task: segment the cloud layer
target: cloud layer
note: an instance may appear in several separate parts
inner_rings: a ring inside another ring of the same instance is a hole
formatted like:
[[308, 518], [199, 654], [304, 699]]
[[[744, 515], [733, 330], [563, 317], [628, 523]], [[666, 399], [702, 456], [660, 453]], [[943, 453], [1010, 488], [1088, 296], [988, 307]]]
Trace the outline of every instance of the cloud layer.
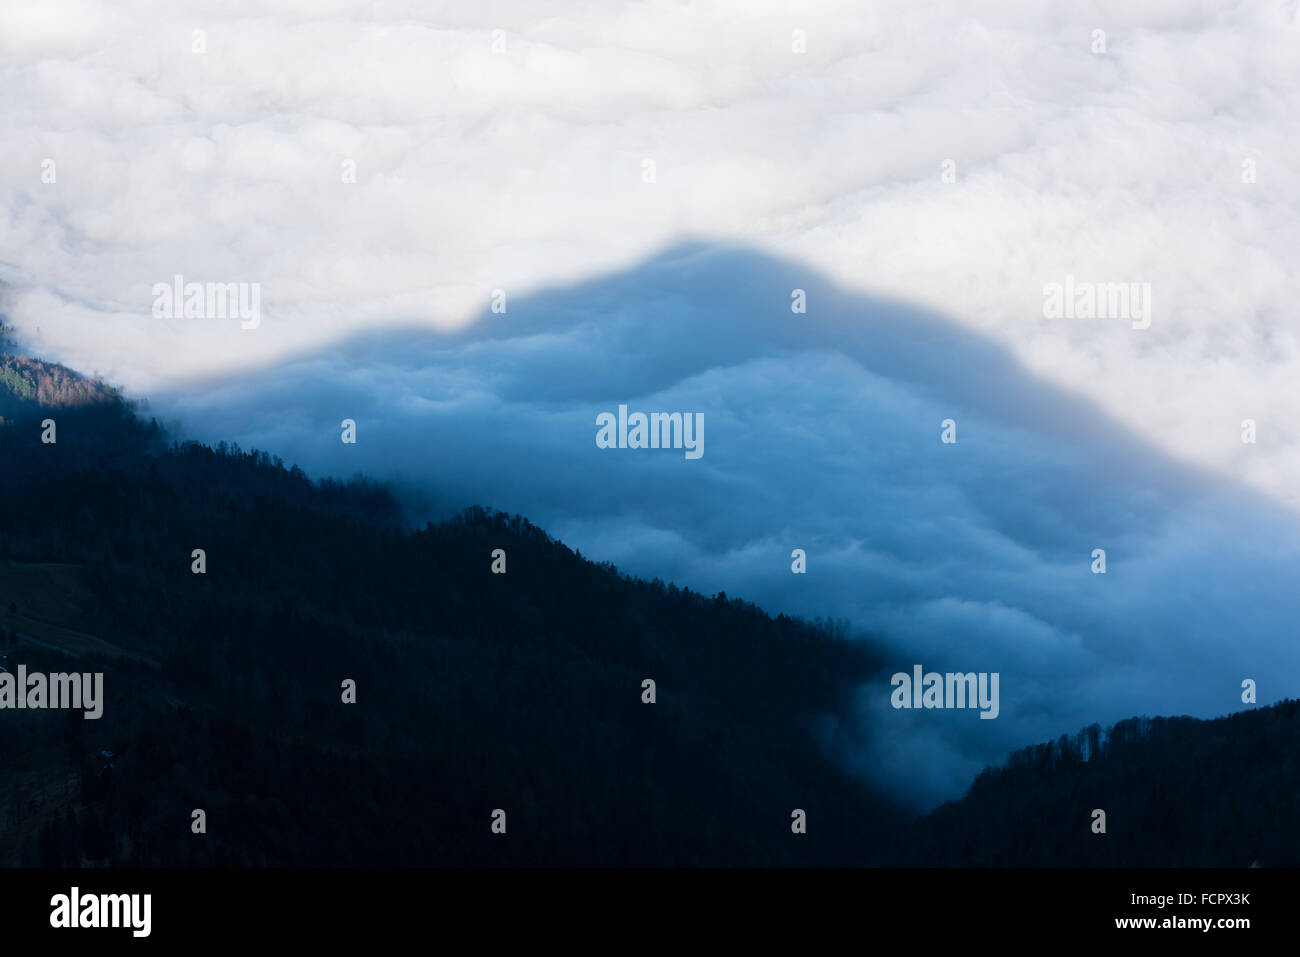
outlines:
[[[1033, 374], [1006, 350], [938, 315], [903, 303], [857, 296], [804, 267], [739, 249], [685, 245], [633, 269], [525, 298], [454, 336], [406, 330], [361, 337], [261, 373], [157, 397], [154, 405], [206, 440], [230, 437], [285, 453], [317, 474], [396, 476], [417, 507], [434, 516], [478, 502], [523, 513], [581, 551], [637, 573], [749, 598], [776, 612], [845, 618], [889, 649], [890, 667], [860, 691], [861, 721], [826, 729], [826, 746], [920, 802], [952, 796], [983, 766], [1017, 746], [1134, 714], [1221, 714], [1241, 707], [1241, 681], [1258, 681], [1260, 702], [1300, 693], [1300, 651], [1286, 637], [1300, 610], [1294, 583], [1300, 538], [1293, 514], [1239, 486], [1171, 460], [1082, 399]], [[991, 722], [968, 712], [898, 712], [889, 707], [889, 673], [925, 669], [1001, 674], [1001, 715]], [[624, 403], [630, 411], [702, 413], [705, 455], [693, 461], [680, 449], [600, 449], [596, 419]], [[807, 294], [808, 315], [790, 312], [795, 287]], [[357, 422], [357, 444], [340, 441], [344, 418]], [[791, 572], [796, 547], [807, 553], [807, 574]], [[1091, 571], [1096, 547], [1107, 553], [1106, 574]], [[945, 418], [955, 421], [957, 442], [940, 441]]]
[[[1162, 448], [1297, 504], [1300, 351], [1290, 317], [1299, 290], [1289, 254], [1300, 245], [1300, 58], [1296, 3], [1097, 3], [1087, 7], [987, 0], [973, 4], [738, 3], [552, 3], [543, 11], [509, 0], [465, 5], [388, 2], [156, 3], [53, 0], [0, 11], [0, 72], [6, 91], [0, 139], [0, 278], [10, 283], [8, 313], [37, 347], [143, 392], [198, 375], [268, 363], [357, 330], [398, 321], [454, 329], [476, 315], [497, 287], [514, 294], [628, 265], [684, 235], [745, 241], [811, 264], [852, 288], [923, 301], [1005, 344], [1034, 370], [1081, 391]], [[1040, 320], [1042, 286], [1071, 273], [1087, 280], [1152, 282], [1157, 317], [1146, 332]], [[203, 281], [262, 282], [267, 323], [252, 337], [227, 324], [152, 320], [150, 287], [178, 273]], [[1243, 417], [1261, 422], [1260, 443], [1243, 454], [1235, 434]], [[56, 183], [41, 181], [45, 160], [55, 162]], [[355, 163], [356, 183], [342, 182], [345, 162]], [[955, 183], [942, 182], [944, 161], [952, 159]]]
[[[1002, 0], [967, 3], [546, 3], [259, 2], [222, 4], [53, 0], [0, 7], [0, 307], [33, 350], [121, 383], [197, 434], [263, 446], [321, 472], [378, 471], [426, 488], [437, 506], [473, 500], [522, 511], [597, 557], [788, 610], [847, 616], [886, 633], [901, 662], [1003, 671], [1003, 719], [975, 723], [891, 712], [874, 726], [909, 731], [864, 744], [852, 727], [830, 741], [851, 760], [887, 755], [912, 794], [945, 795], [976, 765], [1033, 737], [1136, 711], [1218, 713], [1234, 706], [1239, 676], [1295, 674], [1286, 645], [1293, 510], [1300, 506], [1300, 354], [1294, 321], [1300, 241], [1300, 31], [1294, 2], [1050, 5]], [[706, 412], [705, 459], [597, 451], [593, 415], [619, 403]], [[179, 274], [196, 281], [261, 283], [262, 325], [247, 332], [235, 320], [153, 318], [151, 288]], [[1152, 284], [1153, 324], [1042, 319], [1043, 286], [1064, 279]], [[685, 236], [746, 245], [776, 258], [690, 248], [641, 264]], [[361, 443], [343, 460], [336, 426], [347, 415], [361, 423]], [[1092, 547], [1108, 547], [1110, 573], [1083, 576]], [[809, 289], [809, 316], [792, 326], [791, 287]], [[809, 575], [789, 575], [790, 548], [809, 548]], [[937, 443], [938, 420], [959, 420], [958, 446]], [[496, 289], [508, 296], [505, 316], [484, 313]], [[1245, 418], [1257, 421], [1258, 443], [1240, 442]]]

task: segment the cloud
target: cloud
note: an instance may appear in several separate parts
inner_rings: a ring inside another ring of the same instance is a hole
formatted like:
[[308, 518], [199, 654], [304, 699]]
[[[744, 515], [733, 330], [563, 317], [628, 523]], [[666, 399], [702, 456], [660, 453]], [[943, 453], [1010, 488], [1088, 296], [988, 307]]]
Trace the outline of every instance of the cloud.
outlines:
[[[910, 715], [923, 725], [869, 747], [908, 763], [915, 793], [933, 797], [1002, 747], [1137, 710], [1215, 713], [1234, 707], [1238, 671], [1285, 681], [1289, 515], [1300, 503], [1300, 345], [1291, 316], [1300, 293], [1291, 258], [1300, 245], [1295, 3], [1100, 3], [1082, 8], [998, 0], [969, 3], [657, 3], [441, 4], [284, 0], [272, 3], [51, 2], [0, 8], [0, 307], [33, 350], [119, 383], [199, 434], [267, 447], [321, 474], [373, 469], [424, 491], [433, 508], [473, 500], [524, 512], [600, 559], [808, 614], [843, 614], [887, 633], [902, 660], [972, 650], [980, 670], [1006, 669], [1004, 717], [967, 727], [954, 715]], [[707, 454], [698, 462], [596, 450], [593, 415], [619, 403], [706, 412]], [[260, 283], [263, 320], [256, 331], [219, 319], [154, 319], [151, 288], [179, 274], [192, 281]], [[1153, 323], [1042, 319], [1043, 287], [1065, 278], [1152, 284]], [[358, 419], [362, 440], [348, 459], [336, 439], [341, 418]], [[1104, 545], [1112, 571], [1080, 579], [1081, 557]], [[792, 284], [809, 289], [809, 316], [795, 326], [787, 305]], [[687, 236], [718, 245], [642, 263]], [[787, 572], [793, 546], [811, 551], [806, 581]], [[959, 420], [958, 446], [937, 443], [938, 420]], [[497, 289], [508, 296], [505, 316], [485, 312]], [[1257, 421], [1258, 443], [1239, 440], [1245, 418]], [[738, 242], [773, 258], [726, 252]]]
[[[968, 4], [759, 4], [553, 3], [542, 12], [510, 0], [475, 5], [347, 2], [208, 5], [53, 1], [4, 11], [0, 68], [7, 91], [0, 141], [0, 278], [12, 285], [7, 312], [34, 346], [141, 392], [275, 361], [364, 329], [397, 322], [456, 329], [478, 314], [496, 288], [513, 295], [631, 264], [684, 235], [743, 241], [813, 265], [852, 289], [907, 298], [940, 310], [1002, 344], [1035, 371], [1086, 395], [1168, 453], [1236, 476], [1296, 506], [1299, 345], [1289, 315], [1300, 291], [1289, 253], [1299, 245], [1295, 54], [1300, 35], [1295, 3], [1047, 6], [1000, 0]], [[1041, 320], [1042, 286], [1070, 274], [1101, 281], [1152, 282], [1156, 314], [1152, 329]], [[178, 273], [199, 281], [261, 282], [267, 322], [252, 336], [229, 324], [152, 319], [150, 287]], [[1243, 417], [1260, 423], [1260, 444], [1244, 451], [1235, 437]], [[43, 161], [56, 162], [57, 182], [42, 182]], [[355, 163], [355, 183], [343, 182], [343, 163]]]
[[[774, 612], [845, 618], [885, 650], [888, 666], [859, 692], [860, 720], [827, 734], [826, 748], [921, 804], [953, 796], [985, 765], [1028, 743], [1136, 714], [1220, 714], [1239, 709], [1242, 679], [1260, 682], [1260, 703], [1300, 693], [1300, 653], [1285, 637], [1300, 608], [1291, 582], [1300, 547], [1293, 512], [1163, 454], [1084, 400], [1033, 374], [1006, 351], [937, 314], [895, 301], [857, 296], [806, 267], [738, 248], [679, 246], [634, 268], [516, 300], [507, 315], [486, 315], [457, 336], [407, 330], [359, 337], [276, 368], [154, 397], [154, 409], [203, 439], [230, 438], [278, 452], [318, 474], [396, 476], [423, 519], [480, 503], [524, 514], [584, 553], [632, 572], [752, 599]], [[1000, 673], [1001, 714], [990, 722], [971, 712], [898, 712], [889, 707], [889, 674], [918, 664], [927, 670]], [[703, 414], [706, 454], [693, 462], [677, 449], [599, 449], [596, 419], [623, 404], [632, 410]], [[790, 289], [803, 288], [817, 309], [805, 316], [790, 311]], [[357, 421], [357, 445], [340, 442], [342, 419]], [[807, 574], [790, 571], [794, 548], [807, 551]], [[1093, 549], [1106, 550], [1107, 572], [1092, 574]], [[956, 421], [957, 443], [941, 442], [943, 420]]]

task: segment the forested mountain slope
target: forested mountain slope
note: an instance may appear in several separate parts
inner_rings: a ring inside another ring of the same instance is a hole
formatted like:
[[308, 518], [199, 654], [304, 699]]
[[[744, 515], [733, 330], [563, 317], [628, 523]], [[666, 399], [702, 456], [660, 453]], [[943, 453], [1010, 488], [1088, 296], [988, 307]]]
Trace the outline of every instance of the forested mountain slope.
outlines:
[[[1019, 750], [1003, 766], [983, 771], [963, 800], [946, 804], [918, 822], [885, 856], [909, 864], [953, 866], [1300, 866], [1300, 701], [1290, 700], [1208, 721], [1185, 717], [1128, 719], [1105, 731], [1093, 725], [1076, 736]], [[1093, 832], [1097, 809], [1105, 812], [1105, 833]]]
[[[838, 627], [772, 616], [745, 602], [631, 578], [585, 559], [523, 519], [476, 508], [444, 524], [408, 529], [389, 491], [374, 482], [315, 481], [262, 453], [169, 442], [113, 390], [37, 360], [2, 357], [0, 448], [0, 663], [10, 672], [104, 671], [103, 718], [85, 721], [79, 712], [0, 710], [0, 863], [18, 864], [169, 865], [507, 865], [511, 864], [760, 865], [1263, 865], [1300, 863], [1297, 755], [1300, 705], [1293, 701], [1216, 720], [1137, 719], [1024, 750], [977, 778], [967, 796], [917, 820], [822, 754], [814, 727], [828, 714], [856, 723], [853, 694], [887, 665], [867, 642], [849, 641]], [[807, 813], [807, 834], [791, 832], [793, 810]], [[194, 810], [206, 812], [206, 834], [191, 831]], [[1106, 811], [1106, 833], [1093, 833], [1094, 809]], [[495, 810], [505, 811], [506, 834], [492, 832]], [[492, 573], [495, 551], [504, 551], [505, 574]], [[343, 702], [346, 681], [355, 682], [355, 703]]]
[[[58, 595], [19, 595], [3, 650], [32, 670], [107, 670], [104, 718], [35, 711], [0, 712], [0, 857], [10, 862], [181, 864], [853, 863], [864, 860], [900, 814], [820, 754], [811, 726], [819, 713], [841, 709], [875, 665], [868, 650], [819, 625], [769, 616], [750, 604], [628, 578], [579, 556], [524, 520], [477, 509], [442, 525], [404, 531], [395, 501], [377, 484], [314, 482], [262, 454], [188, 444], [169, 446], [115, 398], [12, 419], [1, 429], [0, 581], [42, 581]], [[798, 807], [815, 823], [806, 835], [791, 834], [791, 812]], [[63, 634], [90, 635], [100, 646], [59, 644]], [[206, 811], [207, 834], [191, 834], [192, 810]], [[40, 419], [57, 424], [57, 442], [42, 443]], [[490, 830], [495, 809], [506, 811], [507, 834]], [[505, 550], [506, 574], [491, 573], [495, 549]], [[343, 681], [356, 682], [356, 703], [343, 703]], [[655, 681], [655, 704], [643, 703], [645, 679]], [[43, 645], [14, 637], [42, 627]], [[195, 549], [204, 550], [205, 574], [193, 573]], [[84, 653], [75, 660], [47, 645]], [[48, 621], [65, 606], [69, 621]]]

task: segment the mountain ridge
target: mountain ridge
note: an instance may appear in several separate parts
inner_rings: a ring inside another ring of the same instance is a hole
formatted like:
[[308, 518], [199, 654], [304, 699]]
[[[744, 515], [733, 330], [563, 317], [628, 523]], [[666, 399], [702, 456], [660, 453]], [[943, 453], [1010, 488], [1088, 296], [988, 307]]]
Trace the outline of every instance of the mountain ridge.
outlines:
[[[78, 582], [35, 609], [16, 591], [14, 615], [50, 616], [58, 598], [94, 612], [72, 624], [95, 631], [84, 661], [107, 672], [109, 701], [104, 722], [33, 712], [3, 714], [25, 728], [0, 740], [10, 786], [0, 791], [0, 860], [31, 864], [412, 864], [897, 865], [947, 866], [1291, 863], [1300, 859], [1300, 823], [1283, 798], [1293, 792], [1300, 705], [1291, 701], [1219, 719], [1138, 718], [1023, 749], [977, 777], [963, 797], [918, 818], [837, 765], [818, 748], [818, 723], [853, 709], [853, 692], [884, 665], [879, 650], [846, 639], [834, 624], [769, 615], [751, 603], [624, 575], [609, 563], [594, 564], [522, 518], [475, 507], [446, 522], [407, 530], [383, 485], [316, 480], [263, 453], [168, 440], [115, 392], [46, 407], [39, 387], [19, 418], [0, 430], [0, 570], [44, 562], [75, 563]], [[33, 668], [72, 668], [57, 642], [31, 643], [9, 617], [0, 621], [0, 652]], [[202, 841], [187, 829], [191, 807], [203, 807], [214, 826]], [[488, 812], [508, 809], [512, 841], [494, 841]], [[57, 407], [59, 442], [41, 444], [37, 420]], [[71, 371], [26, 358], [32, 376], [76, 376]], [[357, 681], [358, 705], [341, 704], [338, 683]], [[1090, 814], [1107, 808], [1109, 833], [1093, 834]], [[205, 549], [205, 575], [192, 573], [195, 547]], [[506, 575], [491, 573], [497, 548], [506, 552]], [[807, 813], [807, 834], [790, 830], [797, 810]], [[655, 680], [656, 702], [644, 703], [645, 679]]]

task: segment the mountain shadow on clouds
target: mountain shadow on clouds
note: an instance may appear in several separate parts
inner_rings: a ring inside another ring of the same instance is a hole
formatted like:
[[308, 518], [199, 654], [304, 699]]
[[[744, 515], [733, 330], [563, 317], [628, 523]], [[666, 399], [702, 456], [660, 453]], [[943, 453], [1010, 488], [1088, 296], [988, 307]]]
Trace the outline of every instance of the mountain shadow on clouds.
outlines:
[[[477, 502], [522, 514], [581, 552], [635, 574], [752, 599], [770, 612], [846, 620], [885, 658], [878, 673], [860, 685], [853, 712], [823, 723], [818, 743], [840, 763], [921, 808], [959, 795], [980, 769], [1027, 743], [1137, 714], [1218, 715], [1241, 709], [1243, 680], [1256, 680], [1260, 704], [1300, 694], [1300, 651], [1284, 637], [1300, 613], [1296, 519], [1290, 512], [1232, 483], [1169, 458], [1078, 396], [1031, 373], [1003, 348], [932, 310], [849, 291], [804, 265], [743, 248], [683, 243], [630, 268], [527, 294], [508, 292], [505, 313], [490, 311], [454, 335], [397, 327], [356, 336], [266, 370], [152, 397], [157, 410], [195, 437], [267, 449], [317, 475], [370, 475], [395, 482], [415, 520], [440, 517]], [[891, 706], [891, 674], [924, 671], [999, 674], [1000, 704], [994, 720], [969, 709], [902, 709]], [[692, 459], [681, 449], [599, 448], [597, 421], [620, 410], [702, 415], [702, 456]], [[1119, 323], [1095, 325], [1097, 335], [1142, 335]], [[341, 442], [342, 420], [356, 422], [356, 444]], [[806, 554], [806, 574], [792, 572], [796, 548]], [[806, 298], [806, 314], [791, 311], [798, 289]], [[943, 443], [944, 420], [952, 420], [956, 442]]]

